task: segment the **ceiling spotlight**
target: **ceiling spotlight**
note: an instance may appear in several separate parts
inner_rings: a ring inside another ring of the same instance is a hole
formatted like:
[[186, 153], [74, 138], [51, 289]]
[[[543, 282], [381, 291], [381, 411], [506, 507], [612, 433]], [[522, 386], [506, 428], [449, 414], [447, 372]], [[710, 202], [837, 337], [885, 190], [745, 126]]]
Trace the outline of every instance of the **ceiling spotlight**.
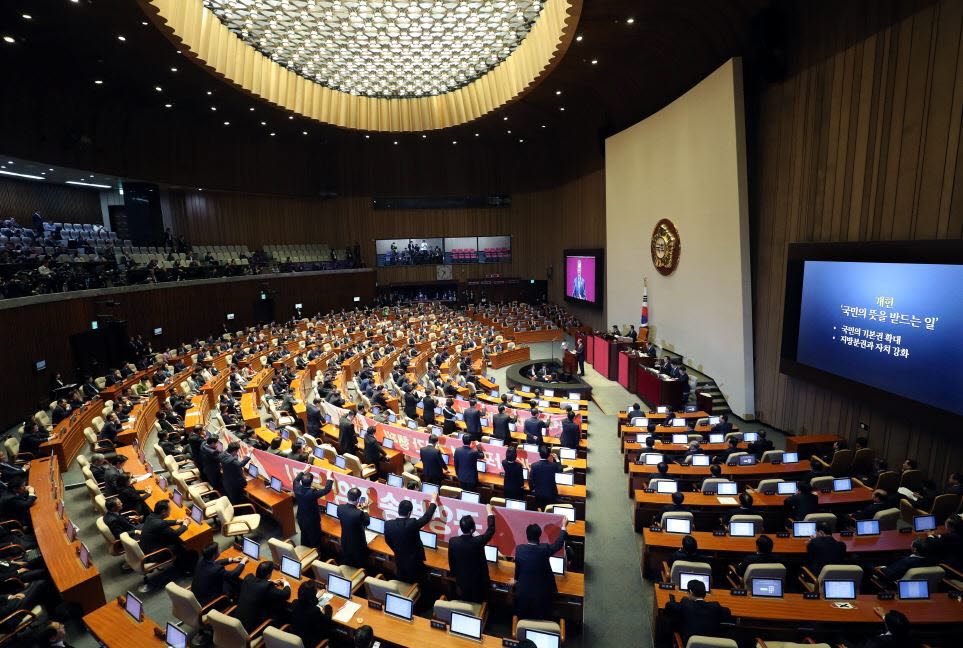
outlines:
[[149, 23], [147, 21], [143, 21], [140, 23], [144, 26], [148, 26]]
[[628, 24], [633, 24], [634, 22], [634, 18], [631, 17], [626, 20], [627, 25]]
[[505, 115], [503, 118], [504, 121], [507, 121], [508, 119], [507, 115], [506, 117]]
[[206, 93], [208, 96], [212, 95], [212, 91], [208, 90]]
[[162, 92], [163, 90], [161, 86], [155, 86], [154, 89], [158, 92]]
[[577, 42], [581, 42], [583, 40], [583, 36], [581, 35], [577, 35], [575, 39]]
[[476, 136], [474, 137], [479, 137], [480, 135], [481, 134], [476, 132], [474, 135]]
[[507, 130], [507, 133], [510, 134], [513, 132], [511, 130]]
[[396, 145], [398, 144], [398, 141], [393, 141], [393, 144]]
[[520, 142], [518, 143], [523, 143], [524, 141], [523, 137], [522, 139], [521, 137], [518, 141]]
[[427, 135], [426, 134], [422, 134], [422, 138], [425, 139], [427, 138]]
[[308, 135], [308, 132], [306, 131], [302, 131], [302, 135]]
[[15, 39], [12, 36], [6, 35], [3, 38], [4, 42], [12, 44], [15, 43]]
[[103, 81], [98, 79], [93, 82], [98, 85], [102, 85], [103, 83]]
[[22, 13], [22, 18], [27, 20], [31, 20], [32, 19], [32, 15], [24, 13], [23, 15]]
[[225, 126], [229, 126], [230, 125], [230, 121], [225, 121], [223, 123]]
[[211, 106], [211, 110], [214, 111], [218, 110], [217, 109], [215, 106]]
[[598, 60], [596, 59], [592, 59], [590, 63], [594, 65], [598, 63]]
[[562, 91], [560, 90], [556, 90], [555, 94], [557, 95], [561, 95], [562, 93]]
[[271, 132], [270, 135], [270, 136], [274, 137], [276, 134], [275, 132]]
[[126, 42], [126, 37], [122, 35], [118, 35], [117, 38], [118, 40], [122, 42]]
[[48, 171], [53, 172], [54, 170], [53, 168], [49, 168]]
[[289, 120], [293, 120], [294, 119], [293, 115], [290, 115], [289, 118]]
[[453, 140], [452, 143], [454, 145], [458, 144], [457, 143], [457, 140]]
[[565, 111], [565, 107], [560, 107], [560, 111]]
[[171, 108], [172, 106], [172, 104], [168, 103], [163, 106], [166, 108]]
[[254, 107], [250, 107], [249, 110], [249, 111], [253, 111], [251, 112], [255, 111], [255, 108]]
[[171, 72], [176, 73], [178, 70], [178, 68], [176, 67], [171, 67], [170, 70]]
[[263, 127], [264, 125], [265, 127], [266, 123], [265, 121], [261, 121], [260, 123]]
[[90, 174], [89, 176], [90, 178], [94, 178], [94, 174]]
[[546, 128], [546, 126], [547, 125], [543, 124], [542, 123], [541, 128]]
[[366, 138], [364, 139], [370, 139], [370, 135], [365, 134], [367, 135], [363, 136]]

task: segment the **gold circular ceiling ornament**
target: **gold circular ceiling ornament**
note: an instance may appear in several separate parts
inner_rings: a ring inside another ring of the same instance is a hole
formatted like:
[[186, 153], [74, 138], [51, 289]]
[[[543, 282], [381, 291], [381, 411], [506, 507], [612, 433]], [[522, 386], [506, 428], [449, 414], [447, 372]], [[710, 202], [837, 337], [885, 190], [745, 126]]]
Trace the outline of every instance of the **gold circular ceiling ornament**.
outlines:
[[148, 15], [182, 50], [212, 72], [253, 95], [308, 118], [350, 129], [397, 132], [433, 130], [470, 122], [515, 100], [541, 80], [558, 63], [573, 39], [581, 8], [581, 0], [232, 0], [138, 0]]
[[673, 223], [668, 219], [661, 219], [655, 226], [651, 239], [651, 255], [653, 264], [659, 273], [665, 276], [672, 274], [678, 266], [681, 252], [681, 243], [679, 235]]

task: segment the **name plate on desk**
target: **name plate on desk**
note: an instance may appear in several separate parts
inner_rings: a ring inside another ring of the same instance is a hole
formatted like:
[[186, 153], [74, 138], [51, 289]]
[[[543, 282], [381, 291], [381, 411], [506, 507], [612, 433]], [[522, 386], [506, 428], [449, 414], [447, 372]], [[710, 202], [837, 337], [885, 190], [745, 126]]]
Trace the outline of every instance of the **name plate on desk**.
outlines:
[[853, 537], [855, 533], [851, 530], [842, 530], [844, 531], [840, 531], [839, 535], [842, 537]]
[[832, 493], [832, 489], [820, 489], [820, 492], [823, 494], [828, 494]]
[[915, 532], [914, 531], [913, 527], [902, 527], [899, 529], [899, 533], [906, 534], [911, 533]]
[[790, 536], [789, 532], [777, 532], [777, 538], [786, 538], [790, 537]]
[[671, 583], [659, 583], [659, 589], [666, 590], [674, 590], [675, 588], [673, 584]]
[[721, 530], [714, 530], [713, 532], [713, 536], [716, 536], [723, 537], [726, 535], [725, 531]]
[[656, 525], [653, 525], [649, 527], [649, 530], [652, 532], [661, 532], [661, 527], [660, 527]]
[[895, 597], [893, 592], [887, 592], [880, 592], [877, 596], [878, 600], [894, 600]]
[[644, 490], [643, 488], [644, 493], [649, 494], [655, 493], [655, 489], [649, 488], [645, 488]]
[[732, 596], [739, 596], [746, 597], [747, 595], [747, 590], [743, 589], [731, 589], [730, 592]]
[[516, 640], [508, 638], [502, 638], [502, 646], [509, 648], [514, 648], [518, 646], [519, 642]]
[[379, 602], [371, 600], [368, 600], [368, 607], [373, 609], [376, 610], [381, 611], [383, 608], [382, 604]]
[[447, 625], [444, 622], [435, 620], [431, 620], [431, 627], [435, 629], [443, 630], [443, 631], [447, 629]]
[[809, 600], [818, 600], [819, 596], [818, 592], [804, 592], [803, 594], [803, 598]]

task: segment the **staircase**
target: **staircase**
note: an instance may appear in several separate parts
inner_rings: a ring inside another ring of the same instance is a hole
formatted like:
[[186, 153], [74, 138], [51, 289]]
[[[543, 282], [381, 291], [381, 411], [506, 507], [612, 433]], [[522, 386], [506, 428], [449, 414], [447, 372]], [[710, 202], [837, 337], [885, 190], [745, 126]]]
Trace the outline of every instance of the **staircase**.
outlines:
[[730, 414], [731, 410], [714, 380], [706, 378], [705, 380], [697, 380], [693, 392], [697, 398], [699, 393], [707, 394], [711, 397], [712, 405], [712, 414], [716, 416], [723, 414]]

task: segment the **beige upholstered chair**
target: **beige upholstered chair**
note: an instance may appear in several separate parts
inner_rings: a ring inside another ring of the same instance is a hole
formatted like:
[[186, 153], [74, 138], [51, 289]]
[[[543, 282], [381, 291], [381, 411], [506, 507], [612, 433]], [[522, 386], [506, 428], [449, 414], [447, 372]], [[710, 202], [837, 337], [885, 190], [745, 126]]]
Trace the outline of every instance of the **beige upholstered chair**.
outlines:
[[557, 622], [549, 620], [541, 620], [519, 619], [513, 616], [512, 633], [513, 637], [519, 641], [527, 638], [527, 631], [531, 631], [556, 634], [560, 637], [560, 643], [564, 643], [565, 635], [565, 628], [564, 619], [561, 619]]
[[369, 576], [363, 580], [368, 600], [376, 601], [384, 604], [386, 594], [391, 593], [417, 601], [420, 596], [420, 590], [418, 584], [411, 584], [398, 580], [387, 580], [375, 577]]
[[233, 505], [225, 495], [211, 503], [210, 507], [221, 527], [222, 534], [228, 537], [248, 534], [257, 529], [260, 524], [261, 517], [257, 512], [237, 515], [236, 510], [241, 509], [255, 511], [253, 505], [247, 504]]
[[297, 561], [301, 564], [302, 571], [305, 571], [317, 559], [318, 555], [317, 549], [295, 544], [274, 538], [268, 538], [268, 545], [271, 552], [273, 561], [278, 565], [280, 565], [282, 557], [287, 557]]
[[433, 618], [450, 625], [452, 612], [457, 612], [481, 618], [483, 628], [487, 617], [487, 603], [475, 603], [457, 600], [448, 600], [442, 595], [435, 603], [433, 607]]
[[332, 560], [325, 561], [315, 560], [311, 564], [311, 568], [315, 575], [316, 580], [325, 585], [328, 579], [328, 575], [334, 575], [351, 581], [352, 587], [352, 594], [356, 593], [363, 585], [366, 576], [364, 570], [347, 565], [338, 565]]
[[219, 648], [249, 648], [260, 645], [260, 636], [266, 627], [272, 623], [272, 619], [265, 620], [259, 627], [248, 632], [240, 621], [217, 610], [213, 610], [206, 615], [206, 619], [213, 629], [213, 644]]
[[145, 555], [138, 542], [125, 532], [121, 534], [120, 539], [124, 552], [125, 560], [129, 567], [135, 572], [143, 576], [143, 583], [137, 590], [143, 593], [152, 590], [148, 579], [151, 574], [163, 572], [173, 566], [175, 559], [173, 552], [167, 548], [163, 548]]

